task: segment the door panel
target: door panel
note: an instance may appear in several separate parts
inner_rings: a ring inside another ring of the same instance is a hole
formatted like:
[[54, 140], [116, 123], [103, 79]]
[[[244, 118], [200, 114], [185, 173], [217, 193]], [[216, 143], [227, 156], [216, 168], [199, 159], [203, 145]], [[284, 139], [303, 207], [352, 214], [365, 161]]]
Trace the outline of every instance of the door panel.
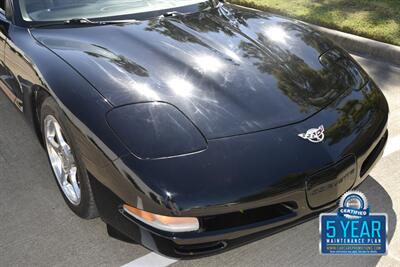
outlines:
[[8, 81], [9, 74], [10, 74], [6, 67], [5, 62], [5, 45], [7, 38], [7, 34], [9, 26], [9, 24], [6, 19], [3, 10], [0, 10], [0, 88], [5, 94], [12, 102], [15, 102], [16, 96], [15, 98], [15, 94], [10, 88], [7, 81]]
[[38, 80], [38, 77], [32, 66], [31, 62], [25, 57], [23, 52], [13, 43], [12, 38], [13, 25], [5, 18], [4, 14], [0, 14], [0, 88], [21, 111], [23, 111], [24, 90], [28, 92], [32, 87], [32, 83], [29, 81], [34, 81]]
[[5, 56], [5, 68], [8, 74], [5, 82], [9, 88], [14, 94], [16, 98], [15, 103], [20, 110], [23, 111], [23, 99], [24, 91], [32, 89], [32, 84], [30, 81], [38, 80], [38, 77], [32, 66], [31, 62], [25, 57], [23, 53], [19, 48], [15, 46], [11, 39], [7, 38], [5, 42], [4, 52]]

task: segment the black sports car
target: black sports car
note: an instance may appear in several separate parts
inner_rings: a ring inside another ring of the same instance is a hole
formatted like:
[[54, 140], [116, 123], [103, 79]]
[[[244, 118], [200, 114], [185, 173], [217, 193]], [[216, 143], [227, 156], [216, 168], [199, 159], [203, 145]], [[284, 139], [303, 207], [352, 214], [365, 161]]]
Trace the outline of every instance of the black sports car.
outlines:
[[102, 217], [112, 236], [137, 242], [160, 253], [177, 258], [193, 257], [225, 250], [307, 220], [322, 211], [334, 208], [339, 197], [348, 190], [359, 185], [380, 157], [387, 140], [388, 105], [381, 91], [356, 62], [342, 49], [303, 23], [266, 13], [211, 0], [1, 0], [1, 88], [32, 125], [46, 150], [59, 187], [69, 207], [81, 218]]

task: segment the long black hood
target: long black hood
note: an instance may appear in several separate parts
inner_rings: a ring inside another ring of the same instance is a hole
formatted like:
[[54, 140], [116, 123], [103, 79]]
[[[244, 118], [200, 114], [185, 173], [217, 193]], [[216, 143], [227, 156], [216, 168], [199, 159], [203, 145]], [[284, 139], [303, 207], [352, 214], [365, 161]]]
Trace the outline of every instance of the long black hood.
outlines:
[[264, 13], [228, 5], [184, 16], [148, 20], [136, 23], [99, 26], [77, 27], [58, 29], [32, 29], [34, 37], [62, 58], [82, 75], [114, 106], [143, 102], [158, 101], [170, 103], [180, 110], [210, 139], [248, 133], [277, 127], [297, 122], [306, 119], [325, 107], [348, 90], [360, 88], [365, 83], [357, 65], [343, 54], [318, 33], [300, 23]]

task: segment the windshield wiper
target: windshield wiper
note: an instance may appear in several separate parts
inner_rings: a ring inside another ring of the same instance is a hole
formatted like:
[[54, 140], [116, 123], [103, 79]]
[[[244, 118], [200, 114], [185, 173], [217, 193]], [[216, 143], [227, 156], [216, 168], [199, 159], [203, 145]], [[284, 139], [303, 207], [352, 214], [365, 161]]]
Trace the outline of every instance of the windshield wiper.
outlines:
[[167, 12], [163, 14], [160, 16], [161, 18], [168, 17], [174, 17], [180, 15], [178, 16], [182, 16], [186, 14], [181, 12], [175, 11], [169, 11], [171, 12]]
[[86, 18], [75, 18], [77, 19], [72, 19], [63, 21], [59, 21], [49, 22], [39, 23], [33, 27], [38, 27], [36, 28], [43, 27], [53, 26], [66, 25], [102, 25], [103, 23], [99, 21], [93, 21]]
[[34, 27], [46, 27], [50, 26], [69, 25], [101, 25], [114, 24], [129, 23], [136, 22], [138, 21], [133, 19], [123, 20], [118, 20], [102, 21], [92, 20], [85, 18], [74, 18], [76, 19], [72, 19], [63, 21], [58, 21], [46, 23], [39, 24]]
[[78, 24], [76, 25], [85, 24], [97, 24], [95, 25], [101, 24], [105, 24], [101, 21], [93, 21], [86, 18], [77, 18], [73, 19], [67, 20], [62, 23], [67, 24]]

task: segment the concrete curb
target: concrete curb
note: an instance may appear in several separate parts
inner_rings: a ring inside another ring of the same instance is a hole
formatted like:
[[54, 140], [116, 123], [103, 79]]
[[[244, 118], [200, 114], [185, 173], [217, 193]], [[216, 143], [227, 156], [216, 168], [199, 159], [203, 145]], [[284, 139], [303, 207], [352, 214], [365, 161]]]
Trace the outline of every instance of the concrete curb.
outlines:
[[355, 52], [353, 53], [371, 56], [380, 59], [380, 61], [389, 62], [396, 65], [400, 66], [400, 46], [391, 45], [366, 38], [330, 29], [306, 23], [329, 38], [350, 52]]

